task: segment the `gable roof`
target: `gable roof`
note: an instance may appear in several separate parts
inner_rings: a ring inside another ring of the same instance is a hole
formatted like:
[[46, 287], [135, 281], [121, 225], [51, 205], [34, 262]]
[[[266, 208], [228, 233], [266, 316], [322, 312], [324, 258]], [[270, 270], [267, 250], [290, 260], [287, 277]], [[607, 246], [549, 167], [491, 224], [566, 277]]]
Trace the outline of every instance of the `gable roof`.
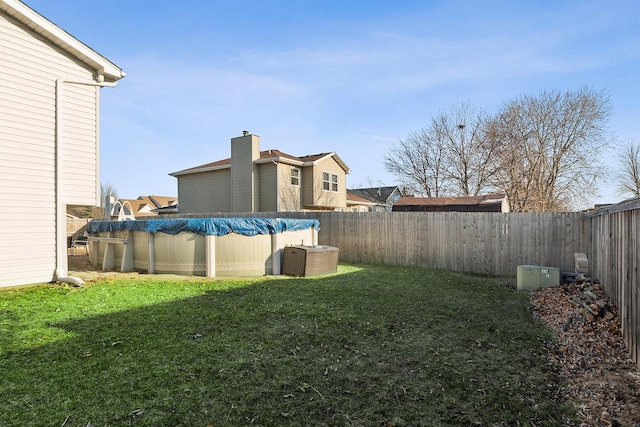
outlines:
[[96, 71], [96, 77], [100, 76], [109, 82], [114, 82], [124, 77], [125, 73], [119, 67], [67, 32], [19, 0], [0, 0], [0, 9], [19, 21], [50, 42], [54, 45], [65, 51], [78, 60]]
[[376, 203], [366, 199], [358, 196], [350, 192], [350, 190], [347, 190], [347, 193], [346, 198], [347, 204], [356, 205], [365, 205], [369, 206], [377, 204]]
[[[346, 173], [351, 173], [348, 167], [335, 152], [323, 153], [300, 156], [300, 157], [288, 154], [276, 149], [270, 149], [268, 150], [260, 151], [260, 156], [256, 163], [266, 163], [274, 161], [281, 163], [289, 164], [295, 166], [309, 166], [314, 165], [327, 158], [333, 157]], [[175, 177], [195, 173], [231, 168], [231, 158], [220, 160], [186, 169], [170, 173], [169, 175]]]
[[151, 195], [147, 196], [139, 196], [138, 199], [143, 200], [150, 204], [154, 208], [163, 208], [172, 206], [177, 205], [177, 197], [169, 196], [164, 196]]
[[117, 216], [121, 217], [132, 216], [156, 216], [158, 211], [169, 212], [174, 211], [177, 207], [177, 198], [169, 196], [157, 196], [152, 195], [148, 196], [140, 196], [136, 199], [119, 199], [113, 206], [113, 212], [117, 212]]
[[[156, 215], [152, 213], [153, 205], [146, 200], [140, 199], [119, 199], [120, 204], [122, 205], [122, 209], [124, 210], [126, 215], [141, 216], [145, 216]], [[132, 211], [127, 213], [129, 205]]]
[[347, 191], [348, 195], [350, 193], [354, 195], [375, 203], [384, 205], [396, 189], [400, 192], [398, 186], [387, 186], [385, 187], [373, 187], [369, 188], [349, 189]]

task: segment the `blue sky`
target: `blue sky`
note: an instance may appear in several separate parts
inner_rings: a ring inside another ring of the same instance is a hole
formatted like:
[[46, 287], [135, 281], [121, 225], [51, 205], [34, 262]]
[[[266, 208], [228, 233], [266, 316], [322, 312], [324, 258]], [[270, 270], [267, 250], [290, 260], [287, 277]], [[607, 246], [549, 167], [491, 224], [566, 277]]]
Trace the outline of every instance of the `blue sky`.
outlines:
[[[122, 198], [135, 198], [140, 195], [177, 195], [177, 182], [169, 173], [230, 156], [230, 139], [247, 130], [261, 137], [261, 149], [274, 148], [298, 156], [334, 150], [353, 171], [347, 178], [347, 188], [396, 183], [383, 167], [384, 156], [395, 142], [428, 125], [429, 118], [464, 101], [493, 113], [508, 101], [525, 94], [535, 95], [544, 90], [574, 90], [584, 86], [609, 90], [614, 110], [608, 125], [620, 143], [640, 140], [640, 1], [523, 1], [201, 0], [168, 1], [158, 0], [25, 0], [34, 9], [121, 67], [128, 74], [115, 89], [103, 88], [101, 108], [101, 180], [115, 186]], [[601, 187], [602, 196], [590, 203], [622, 201], [610, 181]], [[615, 169], [617, 145], [607, 153], [607, 162]]]

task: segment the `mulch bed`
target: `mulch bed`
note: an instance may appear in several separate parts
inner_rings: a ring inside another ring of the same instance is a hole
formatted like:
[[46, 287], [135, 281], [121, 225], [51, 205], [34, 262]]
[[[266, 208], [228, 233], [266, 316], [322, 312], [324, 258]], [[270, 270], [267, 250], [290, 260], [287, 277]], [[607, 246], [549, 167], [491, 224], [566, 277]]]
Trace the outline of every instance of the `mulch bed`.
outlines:
[[630, 358], [622, 338], [617, 308], [613, 306], [600, 284], [592, 282], [588, 277], [578, 277], [577, 281], [565, 283], [558, 287], [541, 288], [531, 291], [531, 301], [535, 317], [556, 331], [558, 336], [558, 344], [550, 353], [550, 359], [567, 381], [566, 397], [575, 404], [582, 421], [581, 426], [640, 426], [640, 369]]

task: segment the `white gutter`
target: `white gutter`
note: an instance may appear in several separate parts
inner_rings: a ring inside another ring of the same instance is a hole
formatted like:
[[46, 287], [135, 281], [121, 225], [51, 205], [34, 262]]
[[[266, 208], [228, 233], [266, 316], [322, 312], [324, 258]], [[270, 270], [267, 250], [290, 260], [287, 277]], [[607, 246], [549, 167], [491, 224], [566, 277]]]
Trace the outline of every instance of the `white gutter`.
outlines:
[[83, 280], [77, 277], [67, 276], [68, 272], [67, 238], [66, 233], [66, 205], [62, 196], [62, 179], [64, 170], [63, 160], [64, 146], [63, 107], [64, 109], [63, 96], [63, 87], [64, 83], [92, 86], [95, 86], [97, 91], [101, 87], [113, 87], [117, 84], [103, 81], [104, 77], [98, 74], [97, 81], [85, 81], [73, 80], [66, 78], [56, 78], [55, 96], [56, 94], [55, 107], [55, 188], [56, 232], [56, 266], [54, 274], [55, 281], [74, 284], [84, 284]]

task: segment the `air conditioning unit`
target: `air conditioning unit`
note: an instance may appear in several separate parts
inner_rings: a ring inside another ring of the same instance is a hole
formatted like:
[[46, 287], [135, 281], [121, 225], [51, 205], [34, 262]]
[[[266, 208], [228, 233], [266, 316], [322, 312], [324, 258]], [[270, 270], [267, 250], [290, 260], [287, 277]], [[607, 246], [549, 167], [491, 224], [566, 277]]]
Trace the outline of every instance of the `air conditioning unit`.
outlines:
[[328, 274], [337, 272], [338, 256], [339, 248], [328, 246], [289, 246], [284, 248], [283, 255], [282, 274], [297, 276], [310, 276]]
[[542, 287], [558, 286], [560, 283], [560, 268], [556, 267], [548, 267], [528, 265], [522, 265], [517, 267], [517, 290], [536, 289]]

